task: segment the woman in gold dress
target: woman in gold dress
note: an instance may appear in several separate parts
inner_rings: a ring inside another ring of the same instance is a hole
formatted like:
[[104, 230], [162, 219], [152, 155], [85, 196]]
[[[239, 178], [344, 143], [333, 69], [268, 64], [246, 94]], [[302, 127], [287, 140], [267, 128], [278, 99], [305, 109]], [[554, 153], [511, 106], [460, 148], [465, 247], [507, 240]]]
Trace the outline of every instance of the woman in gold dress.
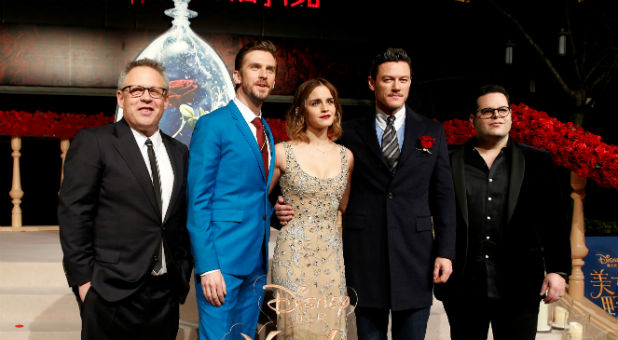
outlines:
[[277, 286], [276, 293], [277, 327], [280, 339], [347, 339], [346, 321], [349, 301], [346, 288], [341, 236], [337, 221], [338, 213], [344, 211], [347, 203], [354, 160], [350, 150], [333, 142], [341, 135], [341, 108], [336, 88], [324, 78], [315, 78], [302, 83], [296, 91], [293, 103], [286, 116], [286, 131], [292, 141], [275, 144], [275, 167], [271, 184], [271, 191], [278, 180], [285, 200], [294, 209], [294, 218], [281, 228], [277, 239], [272, 264], [272, 283]]

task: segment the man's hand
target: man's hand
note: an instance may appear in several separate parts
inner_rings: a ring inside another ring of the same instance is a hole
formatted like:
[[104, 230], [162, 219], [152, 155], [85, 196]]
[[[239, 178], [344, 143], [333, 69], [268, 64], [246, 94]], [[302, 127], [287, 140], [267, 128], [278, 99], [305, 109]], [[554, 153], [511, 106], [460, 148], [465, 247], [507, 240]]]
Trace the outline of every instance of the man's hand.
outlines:
[[89, 281], [79, 286], [78, 289], [79, 296], [82, 302], [82, 304], [85, 300], [86, 295], [88, 291], [91, 287], [91, 282]]
[[542, 296], [546, 295], [544, 299], [543, 299], [545, 303], [552, 303], [557, 301], [565, 294], [566, 282], [564, 278], [560, 275], [555, 273], [549, 273], [545, 278], [541, 290], [540, 295]]
[[281, 225], [281, 226], [285, 226], [293, 217], [294, 212], [291, 206], [285, 204], [285, 198], [282, 196], [278, 196], [277, 202], [274, 207], [275, 213]]
[[227, 294], [225, 282], [220, 270], [217, 270], [210, 273], [200, 277], [201, 284], [204, 296], [206, 300], [214, 306], [220, 307], [225, 301], [225, 295]]
[[446, 283], [448, 280], [452, 272], [452, 263], [450, 259], [441, 257], [437, 257], [435, 260], [433, 275], [433, 283], [437, 284], [440, 283]]

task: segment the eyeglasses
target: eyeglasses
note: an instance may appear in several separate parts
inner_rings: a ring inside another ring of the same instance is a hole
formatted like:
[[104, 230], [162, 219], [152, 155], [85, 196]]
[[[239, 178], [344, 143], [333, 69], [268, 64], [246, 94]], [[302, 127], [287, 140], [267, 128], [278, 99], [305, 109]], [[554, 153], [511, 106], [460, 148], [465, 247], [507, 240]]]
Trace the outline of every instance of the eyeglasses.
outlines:
[[493, 108], [485, 108], [477, 110], [479, 114], [479, 118], [484, 119], [488, 119], [493, 117], [495, 112], [498, 118], [503, 118], [509, 115], [511, 111], [510, 107], [506, 106], [501, 106], [503, 107]]
[[122, 88], [121, 91], [128, 90], [131, 97], [136, 98], [140, 97], [144, 94], [147, 89], [151, 98], [157, 99], [162, 97], [166, 95], [168, 91], [167, 89], [158, 87], [145, 88], [145, 87], [137, 85], [136, 86], [130, 85]]

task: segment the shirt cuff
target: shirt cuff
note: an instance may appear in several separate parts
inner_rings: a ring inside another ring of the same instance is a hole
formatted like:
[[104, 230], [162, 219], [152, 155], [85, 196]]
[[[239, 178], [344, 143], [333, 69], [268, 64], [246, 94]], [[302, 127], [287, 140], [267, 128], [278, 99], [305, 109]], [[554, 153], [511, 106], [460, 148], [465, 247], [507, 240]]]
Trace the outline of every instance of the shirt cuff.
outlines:
[[200, 277], [203, 277], [211, 273], [218, 272], [220, 272], [220, 269], [214, 269], [216, 270], [211, 270], [204, 273], [202, 273], [201, 272]]

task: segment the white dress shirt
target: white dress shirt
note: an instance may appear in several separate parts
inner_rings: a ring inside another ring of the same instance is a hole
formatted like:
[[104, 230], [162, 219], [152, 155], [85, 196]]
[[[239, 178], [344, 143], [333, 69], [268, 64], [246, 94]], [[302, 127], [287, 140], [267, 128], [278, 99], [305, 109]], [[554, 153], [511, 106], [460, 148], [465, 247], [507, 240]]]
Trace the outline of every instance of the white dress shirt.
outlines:
[[[237, 98], [232, 99], [236, 105], [247, 123], [255, 138], [257, 144], [257, 130], [255, 126], [252, 122], [256, 117], [261, 118], [261, 111], [259, 116], [256, 116], [254, 112]], [[270, 165], [271, 158], [270, 145], [269, 139], [266, 134], [266, 128], [264, 128], [265, 136], [265, 140], [267, 145], [268, 155], [268, 164]]]
[[[159, 170], [159, 174], [161, 185], [161, 209], [162, 213], [161, 220], [164, 220], [170, 202], [174, 179], [174, 175], [170, 159], [164, 144], [159, 130], [149, 137], [131, 128], [134, 136], [152, 180], [152, 171], [147, 151], [146, 140], [149, 138], [152, 142]], [[162, 250], [162, 268], [157, 274], [153, 270], [153, 275], [161, 275], [167, 272], [164, 249]]]

